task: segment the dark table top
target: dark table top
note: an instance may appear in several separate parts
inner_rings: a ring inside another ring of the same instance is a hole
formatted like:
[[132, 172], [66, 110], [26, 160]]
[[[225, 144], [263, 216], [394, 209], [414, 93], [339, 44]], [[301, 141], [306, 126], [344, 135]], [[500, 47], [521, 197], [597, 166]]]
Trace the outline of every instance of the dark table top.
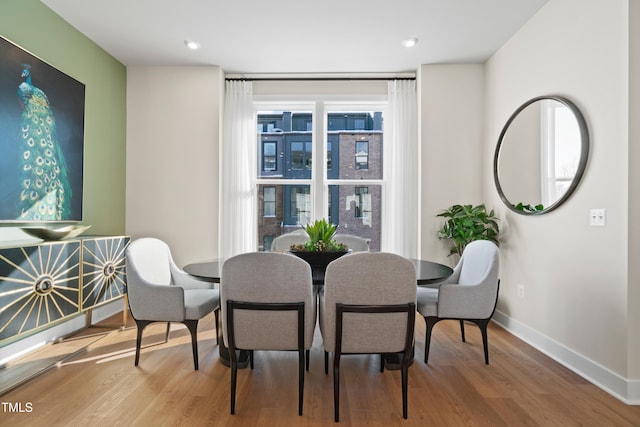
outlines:
[[[451, 275], [453, 270], [448, 266], [431, 261], [411, 259], [416, 269], [416, 273], [417, 285], [424, 285], [440, 281]], [[185, 272], [201, 279], [216, 283], [220, 283], [221, 271], [221, 260], [208, 261], [188, 264], [183, 268]], [[322, 278], [317, 277], [314, 273], [314, 284], [322, 283]]]

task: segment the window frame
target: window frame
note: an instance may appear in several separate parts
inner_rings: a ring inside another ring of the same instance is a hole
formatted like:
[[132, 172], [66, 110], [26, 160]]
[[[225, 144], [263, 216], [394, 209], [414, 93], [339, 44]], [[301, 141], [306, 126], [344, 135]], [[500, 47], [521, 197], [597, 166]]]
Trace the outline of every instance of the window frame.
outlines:
[[[256, 115], [261, 112], [274, 111], [310, 111], [312, 118], [311, 132], [312, 156], [311, 178], [276, 179], [256, 176], [256, 188], [260, 185], [293, 186], [310, 185], [310, 221], [328, 217], [330, 186], [352, 185], [365, 186], [380, 186], [382, 201], [380, 214], [382, 218], [380, 229], [381, 238], [385, 235], [383, 228], [385, 223], [384, 219], [385, 215], [384, 209], [388, 176], [387, 169], [389, 162], [383, 162], [382, 173], [382, 179], [351, 179], [329, 178], [327, 164], [328, 154], [327, 150], [329, 141], [328, 120], [329, 113], [373, 111], [381, 112], [383, 117], [387, 114], [388, 104], [385, 93], [384, 97], [377, 98], [353, 96], [345, 96], [353, 101], [334, 100], [328, 97], [310, 95], [305, 97], [305, 101], [294, 100], [296, 97], [287, 99], [263, 97], [254, 100], [254, 111]], [[382, 158], [388, 158], [390, 144], [383, 144]], [[337, 152], [335, 144], [332, 144], [332, 152]], [[387, 138], [387, 131], [383, 131], [383, 138]], [[289, 209], [285, 206], [285, 212]], [[381, 240], [381, 246], [385, 243]]]

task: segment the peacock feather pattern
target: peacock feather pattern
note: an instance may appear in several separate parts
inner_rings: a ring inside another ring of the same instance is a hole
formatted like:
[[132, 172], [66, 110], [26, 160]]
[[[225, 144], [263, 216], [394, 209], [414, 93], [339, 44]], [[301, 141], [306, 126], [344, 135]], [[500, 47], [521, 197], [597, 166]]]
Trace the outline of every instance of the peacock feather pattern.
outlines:
[[71, 188], [67, 174], [66, 163], [56, 135], [56, 123], [50, 103], [46, 95], [40, 88], [33, 86], [30, 65], [24, 63], [22, 75], [24, 81], [19, 85], [18, 92], [23, 111], [20, 141], [22, 148], [19, 162], [20, 172], [18, 211], [20, 220], [62, 220], [70, 217], [71, 211]]

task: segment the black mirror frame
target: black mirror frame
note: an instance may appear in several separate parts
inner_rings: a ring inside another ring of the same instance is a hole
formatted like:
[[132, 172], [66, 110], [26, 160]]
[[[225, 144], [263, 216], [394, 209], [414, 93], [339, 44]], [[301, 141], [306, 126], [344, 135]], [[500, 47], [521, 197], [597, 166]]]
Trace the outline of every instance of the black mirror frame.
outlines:
[[[522, 215], [539, 215], [547, 213], [555, 209], [564, 203], [574, 192], [578, 186], [586, 169], [590, 147], [588, 127], [584, 117], [580, 110], [573, 102], [566, 98], [561, 96], [550, 95], [548, 96], [541, 96], [533, 98], [521, 105], [509, 118], [501, 131], [494, 154], [493, 171], [494, 182], [499, 195], [504, 204], [511, 210]], [[522, 110], [534, 103], [543, 100], [554, 100], [563, 104], [569, 108], [573, 113], [578, 123], [581, 135], [581, 152], [577, 170], [575, 175], [569, 187], [562, 197], [547, 207], [539, 211], [529, 212], [517, 209], [507, 198], [503, 191], [499, 181], [498, 170], [498, 162], [500, 150], [502, 146], [504, 137], [510, 125]]]

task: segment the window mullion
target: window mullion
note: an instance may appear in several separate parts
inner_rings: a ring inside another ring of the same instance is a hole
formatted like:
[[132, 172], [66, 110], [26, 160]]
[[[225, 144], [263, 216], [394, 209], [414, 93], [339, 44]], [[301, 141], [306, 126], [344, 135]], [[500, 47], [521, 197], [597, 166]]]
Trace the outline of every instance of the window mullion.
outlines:
[[326, 123], [324, 102], [316, 101], [313, 119], [312, 145], [313, 147], [312, 180], [312, 219], [319, 219], [327, 216], [324, 207], [328, 202], [328, 195], [327, 186], [325, 181], [326, 173]]

